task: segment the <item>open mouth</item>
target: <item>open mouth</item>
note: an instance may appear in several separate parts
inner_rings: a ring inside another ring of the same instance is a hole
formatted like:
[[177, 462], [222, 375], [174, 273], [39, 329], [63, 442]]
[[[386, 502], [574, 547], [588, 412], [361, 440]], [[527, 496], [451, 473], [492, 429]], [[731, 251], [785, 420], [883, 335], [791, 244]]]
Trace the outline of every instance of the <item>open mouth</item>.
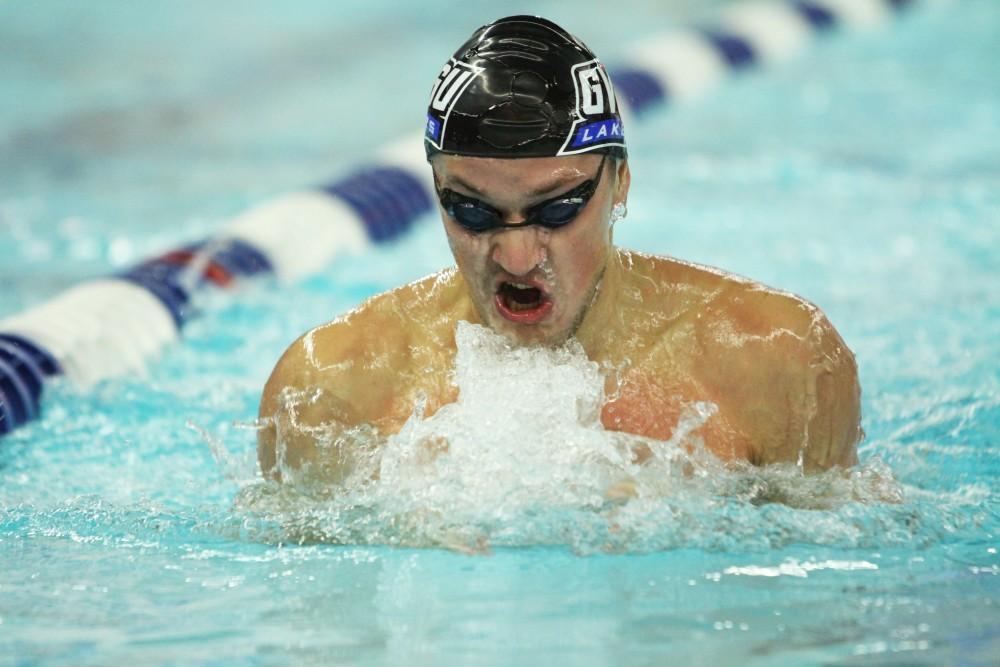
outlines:
[[503, 282], [497, 288], [495, 298], [496, 307], [502, 316], [511, 321], [523, 324], [533, 324], [539, 322], [552, 310], [552, 301], [540, 287], [528, 283], [510, 282]]

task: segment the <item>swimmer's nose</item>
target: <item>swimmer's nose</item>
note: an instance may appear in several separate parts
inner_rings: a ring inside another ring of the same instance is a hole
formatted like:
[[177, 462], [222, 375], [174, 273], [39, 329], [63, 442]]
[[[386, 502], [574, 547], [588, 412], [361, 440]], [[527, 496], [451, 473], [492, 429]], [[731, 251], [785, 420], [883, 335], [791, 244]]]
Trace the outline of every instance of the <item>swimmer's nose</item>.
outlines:
[[491, 256], [492, 260], [507, 272], [515, 276], [520, 276], [528, 274], [546, 258], [546, 250], [537, 226], [527, 227], [503, 230], [494, 234]]

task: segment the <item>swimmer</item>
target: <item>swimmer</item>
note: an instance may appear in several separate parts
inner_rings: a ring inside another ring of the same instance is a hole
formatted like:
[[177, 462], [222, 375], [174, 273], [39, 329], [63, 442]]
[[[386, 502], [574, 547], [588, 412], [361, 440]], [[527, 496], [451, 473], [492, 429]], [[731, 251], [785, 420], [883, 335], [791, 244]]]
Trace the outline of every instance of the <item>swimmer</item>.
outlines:
[[[263, 390], [258, 458], [265, 477], [280, 480], [283, 470], [311, 469], [336, 483], [350, 473], [356, 452], [341, 434], [356, 428], [374, 429], [382, 437], [398, 432], [420, 402], [427, 417], [458, 398], [450, 379], [456, 355], [455, 328], [462, 320], [486, 326], [516, 345], [555, 346], [575, 337], [590, 359], [610, 369], [601, 420], [605, 429], [668, 440], [684, 409], [699, 402], [713, 402], [719, 409], [696, 433], [719, 459], [764, 464], [793, 461], [807, 471], [854, 465], [861, 437], [858, 375], [853, 355], [821, 310], [800, 298], [715, 269], [614, 246], [614, 226], [625, 216], [630, 177], [624, 133], [612, 83], [602, 64], [584, 44], [549, 20], [515, 15], [479, 28], [443, 67], [433, 86], [424, 139], [444, 229], [457, 266], [369, 299], [356, 309], [303, 335], [281, 358]], [[651, 453], [637, 447], [633, 462], [642, 463]], [[435, 443], [431, 450], [445, 451], [448, 443]]]

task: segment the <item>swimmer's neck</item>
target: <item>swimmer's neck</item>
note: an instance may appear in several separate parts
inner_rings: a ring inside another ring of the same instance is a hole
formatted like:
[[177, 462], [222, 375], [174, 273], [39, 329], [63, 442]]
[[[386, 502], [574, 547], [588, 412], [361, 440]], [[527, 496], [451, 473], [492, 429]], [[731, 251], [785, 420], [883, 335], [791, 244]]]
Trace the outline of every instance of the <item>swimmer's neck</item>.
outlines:
[[593, 302], [586, 312], [575, 336], [591, 360], [602, 356], [620, 340], [621, 312], [623, 290], [626, 277], [625, 263], [629, 260], [625, 257], [626, 252], [614, 246], [611, 246], [603, 275], [599, 282]]

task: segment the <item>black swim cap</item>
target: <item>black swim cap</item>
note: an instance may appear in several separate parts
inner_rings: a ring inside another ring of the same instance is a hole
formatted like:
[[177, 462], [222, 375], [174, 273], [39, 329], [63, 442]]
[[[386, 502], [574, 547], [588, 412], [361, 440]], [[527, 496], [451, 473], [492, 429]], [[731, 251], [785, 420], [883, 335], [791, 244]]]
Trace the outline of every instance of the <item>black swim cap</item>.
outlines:
[[553, 22], [535, 16], [510, 16], [479, 28], [440, 71], [432, 91], [424, 139], [428, 160], [437, 152], [469, 156], [507, 158], [559, 156], [598, 151], [621, 157], [626, 155], [623, 127], [610, 77], [591, 49]]

